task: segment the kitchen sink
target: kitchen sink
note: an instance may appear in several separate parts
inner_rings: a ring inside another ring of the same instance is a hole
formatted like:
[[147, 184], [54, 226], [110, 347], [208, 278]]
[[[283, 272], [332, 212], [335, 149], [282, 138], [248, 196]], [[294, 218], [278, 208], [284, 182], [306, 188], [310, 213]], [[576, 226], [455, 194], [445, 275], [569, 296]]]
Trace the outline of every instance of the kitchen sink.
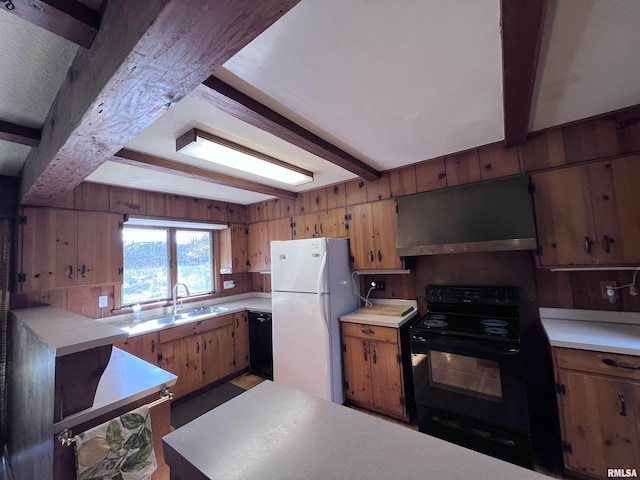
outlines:
[[219, 314], [228, 312], [230, 309], [226, 307], [211, 306], [201, 307], [175, 315], [164, 316], [146, 320], [139, 323], [120, 325], [118, 326], [129, 333], [137, 333], [156, 329], [164, 325], [178, 324], [190, 321], [209, 318]]

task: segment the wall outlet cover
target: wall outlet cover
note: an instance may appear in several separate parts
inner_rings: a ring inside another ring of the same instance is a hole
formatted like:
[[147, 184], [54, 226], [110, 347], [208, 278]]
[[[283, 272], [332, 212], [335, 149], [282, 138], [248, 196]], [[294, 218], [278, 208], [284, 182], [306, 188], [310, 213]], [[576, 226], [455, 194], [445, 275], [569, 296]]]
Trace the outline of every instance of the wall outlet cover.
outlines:
[[235, 287], [234, 281], [233, 280], [223, 281], [223, 288], [226, 289], [230, 289]]
[[99, 296], [99, 308], [103, 308], [108, 306], [108, 296], [104, 295], [103, 296]]

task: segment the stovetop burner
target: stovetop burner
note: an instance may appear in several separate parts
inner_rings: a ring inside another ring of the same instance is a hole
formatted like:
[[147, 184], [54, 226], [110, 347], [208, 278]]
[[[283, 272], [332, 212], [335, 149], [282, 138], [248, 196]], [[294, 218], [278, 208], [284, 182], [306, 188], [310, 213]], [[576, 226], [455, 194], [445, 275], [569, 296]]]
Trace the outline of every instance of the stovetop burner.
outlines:
[[430, 319], [428, 318], [423, 321], [423, 325], [429, 328], [433, 328], [444, 327], [448, 325], [447, 321], [436, 319]]
[[509, 323], [508, 321], [495, 319], [484, 319], [486, 320], [481, 320], [481, 324], [485, 326], [486, 327], [506, 327]]
[[507, 335], [509, 332], [506, 328], [498, 327], [485, 327], [484, 332], [490, 335]]

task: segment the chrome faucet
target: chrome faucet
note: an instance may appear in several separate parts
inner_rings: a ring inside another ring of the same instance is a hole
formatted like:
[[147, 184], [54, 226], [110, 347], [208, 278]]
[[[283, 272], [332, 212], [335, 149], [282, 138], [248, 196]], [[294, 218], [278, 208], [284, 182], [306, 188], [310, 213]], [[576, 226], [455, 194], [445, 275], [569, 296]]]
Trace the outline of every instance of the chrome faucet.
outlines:
[[182, 283], [176, 283], [173, 285], [172, 292], [172, 296], [173, 306], [172, 313], [173, 315], [177, 315], [178, 310], [177, 299], [178, 299], [177, 292], [179, 286], [183, 286], [186, 292], [186, 295], [189, 296], [190, 294], [189, 290], [186, 284]]

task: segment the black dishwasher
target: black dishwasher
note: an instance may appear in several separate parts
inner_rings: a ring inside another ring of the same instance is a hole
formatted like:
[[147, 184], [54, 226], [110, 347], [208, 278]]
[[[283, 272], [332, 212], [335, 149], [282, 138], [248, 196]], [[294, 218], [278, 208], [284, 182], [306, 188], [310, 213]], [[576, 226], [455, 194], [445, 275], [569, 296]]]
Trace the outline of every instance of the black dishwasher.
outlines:
[[272, 314], [263, 312], [249, 311], [249, 332], [250, 354], [250, 367], [251, 371], [269, 379], [273, 379], [273, 359], [272, 336]]

